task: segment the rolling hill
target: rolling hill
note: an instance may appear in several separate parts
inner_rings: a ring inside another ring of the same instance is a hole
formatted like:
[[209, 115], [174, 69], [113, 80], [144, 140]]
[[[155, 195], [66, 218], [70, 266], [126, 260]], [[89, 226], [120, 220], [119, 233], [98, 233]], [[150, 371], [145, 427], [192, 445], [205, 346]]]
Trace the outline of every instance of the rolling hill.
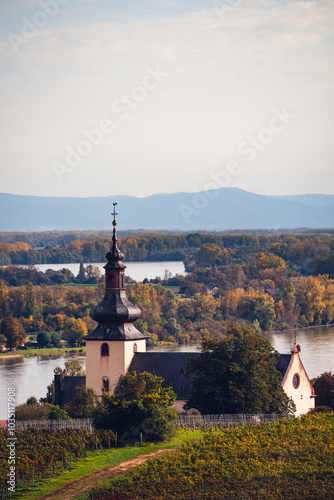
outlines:
[[88, 230], [111, 229], [111, 220], [112, 202], [118, 202], [119, 221], [119, 230], [134, 229], [148, 229], [152, 230], [165, 229], [175, 231], [245, 229], [276, 228], [327, 228], [334, 227], [334, 195], [324, 195], [314, 194], [290, 196], [267, 196], [255, 194], [236, 188], [221, 188], [216, 190], [191, 193], [157, 194], [143, 198], [128, 196], [91, 197], [87, 198], [27, 196], [0, 193], [0, 231]]

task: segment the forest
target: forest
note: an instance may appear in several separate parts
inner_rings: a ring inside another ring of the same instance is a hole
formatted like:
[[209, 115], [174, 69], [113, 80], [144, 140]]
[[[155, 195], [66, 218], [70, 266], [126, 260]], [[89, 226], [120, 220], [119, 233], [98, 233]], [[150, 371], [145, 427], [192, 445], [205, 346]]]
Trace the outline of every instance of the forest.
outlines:
[[[160, 233], [136, 234], [119, 237], [119, 244], [128, 261], [145, 261], [192, 260], [194, 254], [203, 244], [213, 244], [225, 251], [229, 250], [227, 265], [232, 260], [236, 263], [248, 262], [258, 251], [271, 252], [285, 259], [292, 269], [299, 271], [303, 274], [328, 274], [333, 275], [333, 265], [334, 235], [330, 233], [289, 233], [255, 234], [241, 232], [234, 234], [206, 233], [172, 234]], [[67, 242], [65, 237], [60, 241], [56, 238], [26, 237], [20, 241], [7, 241], [14, 238], [2, 236], [7, 233], [0, 233], [0, 265], [18, 264], [67, 263], [78, 262], [91, 263], [104, 261], [106, 253], [110, 247], [111, 237], [104, 237], [90, 238], [91, 234], [78, 233], [81, 237]], [[69, 240], [74, 237], [76, 233], [71, 233]], [[45, 233], [25, 233], [33, 235]], [[222, 255], [216, 260], [221, 261]], [[43, 245], [44, 240], [49, 242]]]
[[[127, 281], [128, 298], [142, 309], [142, 318], [137, 321], [137, 328], [150, 336], [149, 343], [166, 342], [185, 343], [201, 339], [205, 334], [220, 338], [230, 322], [235, 321], [261, 332], [332, 324], [334, 314], [334, 236], [328, 233], [236, 234], [217, 234], [196, 233], [192, 234], [151, 234], [126, 236], [119, 239], [119, 245], [127, 260], [160, 260], [162, 256], [175, 259], [177, 254], [184, 259], [187, 274], [137, 283]], [[32, 260], [29, 265], [22, 267], [15, 265], [0, 268], [0, 343], [14, 348], [24, 343], [27, 335], [37, 340], [40, 345], [58, 345], [62, 338], [72, 345], [81, 343], [85, 335], [96, 326], [89, 316], [90, 309], [103, 297], [103, 280], [97, 266], [81, 264], [78, 277], [67, 270], [39, 272], [34, 265], [38, 260]], [[48, 252], [70, 253], [75, 261], [85, 260], [102, 261], [110, 245], [110, 239], [76, 240], [58, 247], [33, 248], [26, 242], [0, 242], [0, 251], [11, 260], [22, 260], [36, 252], [48, 259]]]

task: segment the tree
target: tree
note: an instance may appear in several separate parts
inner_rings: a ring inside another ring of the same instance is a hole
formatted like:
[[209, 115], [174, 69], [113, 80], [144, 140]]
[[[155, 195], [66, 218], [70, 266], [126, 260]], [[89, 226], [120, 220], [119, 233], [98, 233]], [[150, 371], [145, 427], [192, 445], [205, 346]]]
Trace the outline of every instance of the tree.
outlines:
[[91, 264], [86, 267], [86, 270], [87, 278], [90, 282], [94, 283], [98, 283], [101, 277], [101, 272], [98, 266], [92, 265]]
[[38, 402], [35, 396], [32, 396], [28, 398], [26, 402], [26, 405], [31, 406], [29, 405], [35, 406], [33, 405], [38, 405]]
[[[80, 364], [79, 360], [70, 360], [65, 362], [65, 370], [68, 376], [80, 376], [84, 375], [84, 371], [81, 365]], [[54, 372], [56, 370], [55, 368]]]
[[49, 332], [47, 331], [41, 331], [43, 332], [39, 332], [37, 336], [37, 342], [39, 347], [43, 348], [47, 345], [51, 343], [51, 336]]
[[1, 318], [6, 317], [10, 314], [9, 311], [9, 297], [8, 288], [2, 281], [0, 284], [0, 316]]
[[1, 334], [0, 335], [0, 346], [2, 345], [6, 345], [7, 343], [7, 339], [5, 335]]
[[316, 406], [326, 406], [334, 409], [334, 374], [331, 372], [324, 372], [321, 376], [316, 378], [313, 382], [314, 391], [317, 396], [316, 399]]
[[73, 398], [69, 404], [64, 409], [71, 418], [92, 418], [96, 404], [97, 400], [96, 394], [92, 388], [80, 387], [75, 388], [75, 394]]
[[95, 428], [101, 428], [110, 429], [118, 433], [120, 442], [125, 445], [140, 439], [140, 433], [142, 433], [142, 440], [161, 441], [172, 435], [172, 422], [176, 416], [176, 411], [171, 407], [177, 397], [171, 388], [162, 388], [163, 379], [147, 372], [143, 372], [137, 376], [136, 372], [125, 374], [121, 379], [120, 388], [117, 394], [105, 393], [102, 397], [102, 402], [98, 404], [94, 418]]
[[11, 349], [15, 348], [22, 345], [26, 339], [26, 333], [21, 323], [16, 318], [10, 317], [6, 317], [1, 322], [1, 334], [7, 338], [7, 347]]
[[278, 353], [274, 350], [271, 344], [256, 333], [250, 328], [244, 328], [236, 324], [229, 327], [226, 337], [218, 340], [208, 337], [204, 338], [202, 342], [202, 352], [199, 357], [188, 361], [188, 372], [194, 376], [192, 393], [186, 408], [195, 408], [206, 414], [227, 413], [244, 413], [248, 414], [265, 413], [287, 413], [293, 411], [293, 404], [289, 399], [281, 386], [281, 375], [275, 368]]
[[194, 309], [195, 319], [197, 321], [207, 321], [211, 320], [215, 316], [217, 304], [213, 296], [208, 293], [204, 295], [196, 293], [192, 301], [192, 305]]
[[50, 333], [51, 337], [51, 343], [56, 347], [60, 346], [61, 344], [61, 336], [60, 332], [53, 331]]
[[175, 318], [171, 318], [166, 322], [165, 327], [166, 331], [172, 336], [177, 340], [179, 337], [181, 333], [181, 327]]
[[49, 408], [49, 412], [47, 418], [50, 420], [68, 420], [70, 419], [69, 415], [66, 414], [64, 410], [59, 407], [58, 405], [54, 405], [46, 403], [45, 406]]
[[223, 249], [214, 244], [210, 243], [205, 243], [196, 251], [194, 256], [196, 264], [203, 266], [208, 266], [216, 264], [225, 264], [227, 258], [230, 253], [228, 249]]
[[81, 319], [69, 318], [65, 322], [64, 333], [64, 337], [72, 346], [76, 343], [81, 343], [83, 338], [88, 332], [86, 324]]

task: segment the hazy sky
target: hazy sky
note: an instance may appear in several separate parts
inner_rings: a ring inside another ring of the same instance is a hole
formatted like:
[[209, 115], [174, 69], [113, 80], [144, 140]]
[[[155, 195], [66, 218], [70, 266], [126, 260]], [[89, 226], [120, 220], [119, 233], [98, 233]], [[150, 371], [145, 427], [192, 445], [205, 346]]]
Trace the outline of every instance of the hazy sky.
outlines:
[[50, 196], [100, 196], [120, 194], [142, 196], [164, 192], [195, 191], [222, 186], [232, 186], [262, 194], [334, 193], [333, 170], [333, 145], [334, 1], [205, 0], [1, 0], [1, 37], [0, 50], [1, 72], [1, 192]]

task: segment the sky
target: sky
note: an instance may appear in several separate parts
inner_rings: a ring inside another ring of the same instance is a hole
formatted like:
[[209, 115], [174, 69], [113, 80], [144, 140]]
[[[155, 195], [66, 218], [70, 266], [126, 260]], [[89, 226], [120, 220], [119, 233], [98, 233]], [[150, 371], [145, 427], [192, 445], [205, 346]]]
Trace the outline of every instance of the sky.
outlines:
[[0, 124], [1, 192], [26, 195], [91, 197], [122, 195], [143, 197], [158, 193], [195, 192], [223, 187], [234, 187], [265, 195], [282, 195], [312, 193], [334, 194], [333, 170], [334, 72], [334, 0], [304, 1], [244, 0], [6, 0], [0, 0]]

